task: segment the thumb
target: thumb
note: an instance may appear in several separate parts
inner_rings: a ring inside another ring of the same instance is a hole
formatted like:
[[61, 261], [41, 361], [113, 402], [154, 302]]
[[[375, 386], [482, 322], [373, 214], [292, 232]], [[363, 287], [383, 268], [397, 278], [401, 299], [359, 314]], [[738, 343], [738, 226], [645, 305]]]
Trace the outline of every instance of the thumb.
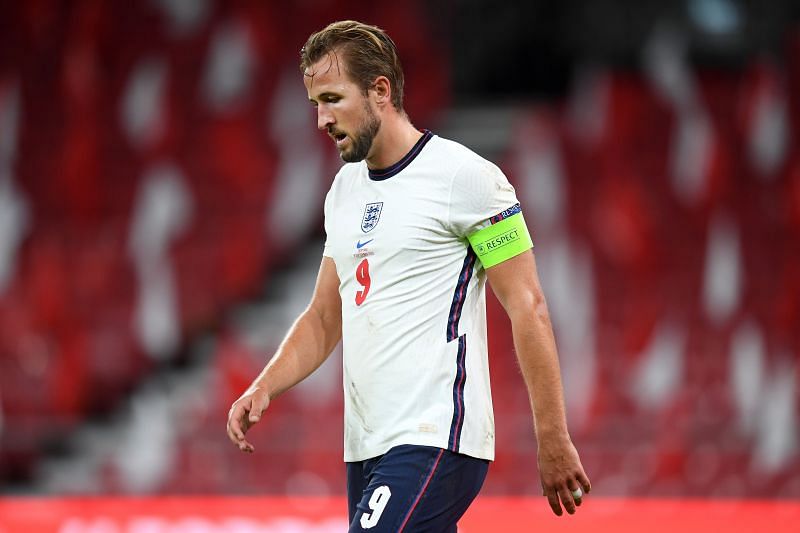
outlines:
[[259, 421], [263, 412], [267, 407], [269, 403], [269, 396], [262, 392], [258, 392], [251, 398], [251, 408], [249, 414], [249, 420], [254, 423]]

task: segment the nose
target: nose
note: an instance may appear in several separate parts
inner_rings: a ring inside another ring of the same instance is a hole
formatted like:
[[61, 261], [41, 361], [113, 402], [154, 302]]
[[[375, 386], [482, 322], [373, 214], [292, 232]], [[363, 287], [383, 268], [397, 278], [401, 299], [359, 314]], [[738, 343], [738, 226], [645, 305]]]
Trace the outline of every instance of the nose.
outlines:
[[323, 130], [328, 129], [329, 126], [335, 122], [332, 114], [325, 105], [320, 105], [317, 107], [318, 123], [318, 129]]

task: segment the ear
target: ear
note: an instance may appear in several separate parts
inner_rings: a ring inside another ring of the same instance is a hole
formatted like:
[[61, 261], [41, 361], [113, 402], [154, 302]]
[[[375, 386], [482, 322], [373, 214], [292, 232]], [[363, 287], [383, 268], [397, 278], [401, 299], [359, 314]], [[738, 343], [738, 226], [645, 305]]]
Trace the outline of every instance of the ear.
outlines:
[[370, 91], [377, 106], [382, 107], [386, 105], [391, 105], [392, 87], [387, 77], [383, 76], [380, 76], [375, 79]]

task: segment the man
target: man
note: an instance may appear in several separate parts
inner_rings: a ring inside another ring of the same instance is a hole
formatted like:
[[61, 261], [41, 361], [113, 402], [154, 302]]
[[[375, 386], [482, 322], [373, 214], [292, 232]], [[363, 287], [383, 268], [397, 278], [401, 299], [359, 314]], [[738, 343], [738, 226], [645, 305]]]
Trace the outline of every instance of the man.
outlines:
[[542, 489], [554, 513], [573, 512], [591, 486], [567, 431], [558, 361], [552, 329], [537, 274], [531, 241], [513, 188], [498, 168], [457, 143], [414, 128], [403, 109], [403, 75], [394, 42], [378, 27], [343, 20], [311, 35], [301, 52], [301, 67], [309, 100], [317, 109], [318, 127], [328, 133], [346, 163], [338, 173], [325, 202], [326, 241], [315, 290], [308, 308], [301, 314], [266, 367], [229, 411], [228, 436], [244, 452], [254, 451], [244, 434], [261, 418], [270, 401], [315, 371], [342, 338], [345, 399], [345, 460], [347, 466], [350, 531], [455, 532], [457, 522], [479, 491], [494, 455], [494, 428], [489, 381], [485, 310], [485, 280], [489, 282], [511, 320], [516, 351], [533, 410]]

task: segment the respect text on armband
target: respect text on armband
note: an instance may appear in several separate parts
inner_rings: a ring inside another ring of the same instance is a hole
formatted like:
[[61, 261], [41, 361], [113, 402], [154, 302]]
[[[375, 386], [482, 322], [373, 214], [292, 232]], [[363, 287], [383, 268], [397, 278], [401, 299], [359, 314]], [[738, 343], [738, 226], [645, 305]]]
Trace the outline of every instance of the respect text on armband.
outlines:
[[517, 228], [513, 228], [488, 240], [476, 243], [475, 249], [479, 257], [487, 254], [519, 240], [519, 232]]

